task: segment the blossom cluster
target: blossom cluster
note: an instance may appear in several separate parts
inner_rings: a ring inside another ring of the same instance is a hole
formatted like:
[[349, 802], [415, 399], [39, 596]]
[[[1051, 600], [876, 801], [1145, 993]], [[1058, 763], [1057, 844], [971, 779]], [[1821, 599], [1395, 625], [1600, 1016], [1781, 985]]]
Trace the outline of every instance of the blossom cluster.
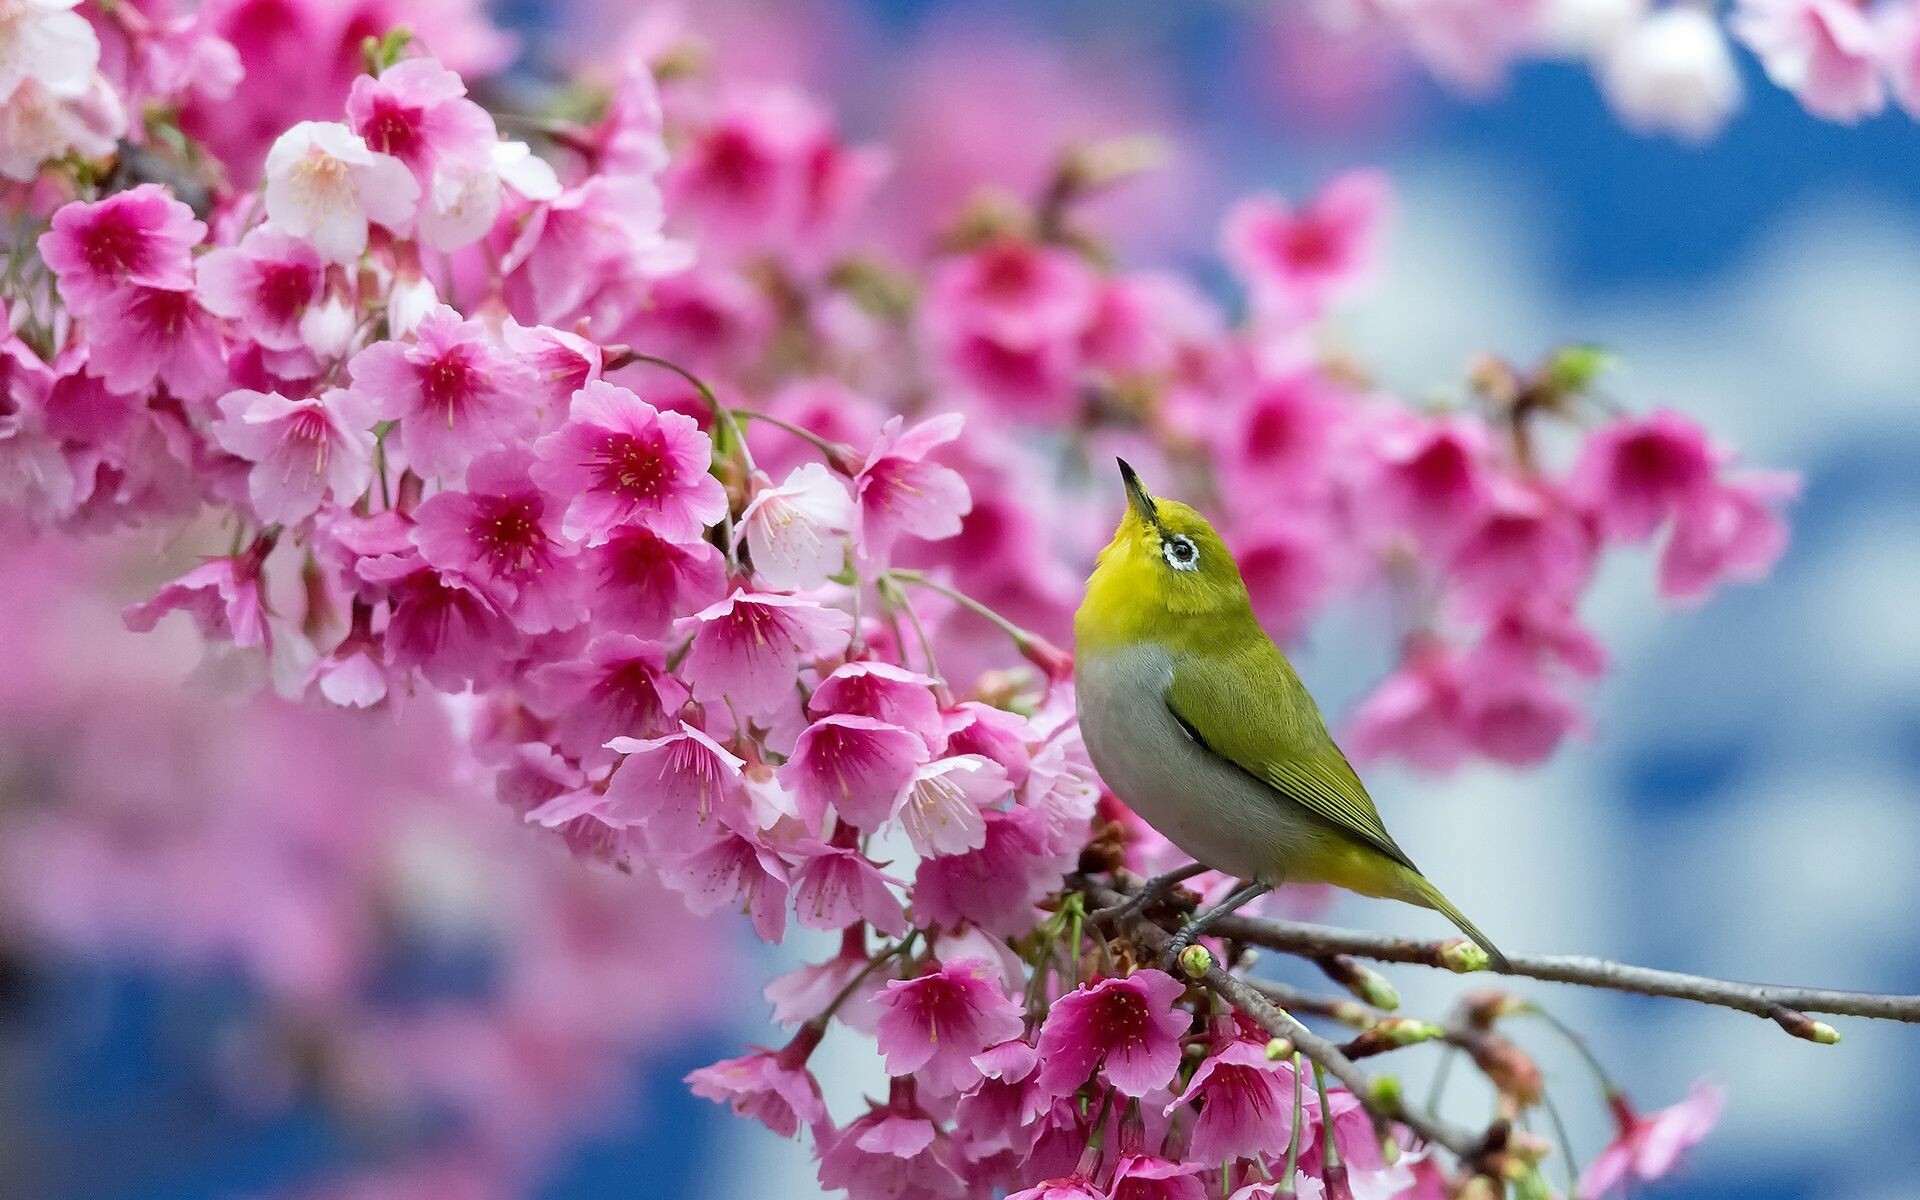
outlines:
[[1744, 90], [1731, 43], [1741, 43], [1754, 55], [1772, 83], [1794, 94], [1811, 115], [1848, 124], [1881, 113], [1890, 103], [1920, 117], [1920, 9], [1910, 0], [1857, 3], [1852, 0], [1736, 0], [1719, 14], [1712, 5], [1651, 0], [1321, 0], [1304, 15], [1284, 14], [1285, 35], [1358, 47], [1382, 43], [1399, 45], [1444, 81], [1474, 92], [1493, 87], [1512, 63], [1533, 57], [1589, 62], [1607, 100], [1627, 124], [1697, 142], [1715, 135], [1741, 104]]
[[[1687, 603], [1766, 572], [1782, 550], [1789, 478], [1751, 471], [1679, 412], [1622, 413], [1600, 391], [1595, 353], [1571, 348], [1526, 371], [1488, 359], [1446, 405], [1411, 406], [1320, 345], [1321, 318], [1367, 282], [1389, 205], [1383, 179], [1341, 175], [1303, 204], [1257, 195], [1226, 215], [1222, 251], [1245, 293], [1244, 318], [1180, 276], [1114, 266], [1080, 206], [1139, 167], [1126, 145], [1076, 147], [1032, 202], [962, 205], [935, 244], [899, 254], [872, 214], [888, 157], [844, 138], [823, 106], [798, 92], [664, 71], [658, 31], [618, 60], [588, 114], [496, 114], [475, 101], [448, 45], [484, 67], [495, 48], [454, 28], [414, 40], [361, 20], [367, 69], [289, 98], [271, 82], [291, 47], [232, 14], [160, 20], [133, 3], [69, 9], [29, 0], [11, 18], [58, 47], [19, 88], [97, 87], [154, 116], [143, 158], [107, 138], [17, 143], [24, 247], [8, 264], [0, 401], [0, 517], [41, 534], [159, 527], [226, 544], [124, 611], [133, 630], [189, 619], [217, 656], [255, 666], [284, 695], [318, 707], [458, 713], [466, 763], [516, 816], [594, 867], [656, 879], [699, 914], [735, 910], [769, 943], [798, 926], [836, 936], [838, 951], [767, 988], [790, 1043], [694, 1072], [693, 1088], [818, 1149], [822, 1183], [867, 1198], [990, 1194], [1188, 1200], [1218, 1188], [1439, 1196], [1447, 1170], [1423, 1145], [1175, 978], [1096, 942], [1064, 878], [1086, 863], [1143, 870], [1168, 848], [1100, 791], [1073, 727], [1070, 657], [1054, 645], [1119, 497], [1095, 463], [1117, 450], [1219, 518], [1269, 628], [1291, 638], [1336, 599], [1382, 593], [1399, 601], [1401, 664], [1357, 710], [1353, 750], [1442, 768], [1471, 757], [1535, 764], [1581, 725], [1577, 687], [1605, 663], [1577, 608], [1606, 552], [1660, 539], [1660, 591]], [[865, 1114], [833, 1118], [806, 1064], [832, 1022], [872, 1036], [894, 1084]], [[249, 81], [209, 104], [221, 71], [128, 80], [101, 71], [102, 27], [141, 31], [134, 60], [192, 53]]]

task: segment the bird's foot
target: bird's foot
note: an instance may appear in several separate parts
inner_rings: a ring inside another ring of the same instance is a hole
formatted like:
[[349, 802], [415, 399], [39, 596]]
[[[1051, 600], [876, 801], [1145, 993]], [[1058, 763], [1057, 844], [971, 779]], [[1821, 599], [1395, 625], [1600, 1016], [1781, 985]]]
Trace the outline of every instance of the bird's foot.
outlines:
[[1146, 913], [1172, 893], [1178, 884], [1209, 869], [1202, 864], [1194, 863], [1173, 871], [1149, 878], [1138, 890], [1121, 903], [1089, 913], [1089, 920], [1104, 924], [1121, 922]]
[[1259, 882], [1244, 885], [1225, 898], [1220, 904], [1198, 914], [1188, 921], [1174, 934], [1161, 961], [1161, 969], [1171, 974], [1176, 972], [1180, 955], [1220, 919], [1232, 913], [1252, 900], [1272, 890], [1271, 885]]

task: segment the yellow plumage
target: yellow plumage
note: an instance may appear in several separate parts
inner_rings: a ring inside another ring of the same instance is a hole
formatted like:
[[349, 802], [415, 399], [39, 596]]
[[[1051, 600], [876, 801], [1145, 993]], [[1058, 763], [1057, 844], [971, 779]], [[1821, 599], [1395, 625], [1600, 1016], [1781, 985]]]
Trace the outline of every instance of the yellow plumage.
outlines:
[[1284, 656], [1255, 621], [1246, 588], [1229, 550], [1205, 519], [1185, 504], [1151, 498], [1123, 463], [1131, 505], [1090, 579], [1076, 622], [1076, 667], [1082, 728], [1096, 766], [1112, 790], [1196, 860], [1263, 884], [1328, 883], [1363, 894], [1400, 900], [1441, 911], [1502, 966], [1505, 958], [1423, 876], [1390, 836], [1362, 782], [1329, 734], [1316, 704]]

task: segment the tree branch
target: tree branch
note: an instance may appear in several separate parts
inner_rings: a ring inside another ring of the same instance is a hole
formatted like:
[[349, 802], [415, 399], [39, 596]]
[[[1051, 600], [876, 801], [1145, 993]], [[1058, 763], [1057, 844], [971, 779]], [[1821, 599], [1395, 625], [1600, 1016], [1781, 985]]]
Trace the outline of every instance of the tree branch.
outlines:
[[[1920, 1023], [1920, 995], [1892, 995], [1747, 983], [1631, 965], [1590, 956], [1509, 954], [1513, 976], [1686, 1000], [1725, 1007], [1772, 1019], [1800, 1037], [1810, 1036], [1798, 1026], [1816, 1023], [1793, 1019], [1807, 1012]], [[1444, 941], [1426, 941], [1301, 923], [1233, 916], [1219, 920], [1211, 931], [1223, 938], [1306, 956], [1345, 954], [1387, 962], [1440, 966]]]

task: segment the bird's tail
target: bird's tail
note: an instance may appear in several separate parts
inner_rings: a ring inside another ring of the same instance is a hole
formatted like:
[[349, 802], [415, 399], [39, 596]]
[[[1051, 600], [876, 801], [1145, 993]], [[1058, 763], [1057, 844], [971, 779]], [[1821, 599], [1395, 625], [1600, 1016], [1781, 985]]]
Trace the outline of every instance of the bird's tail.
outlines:
[[1451, 903], [1439, 890], [1423, 877], [1416, 874], [1418, 902], [1444, 915], [1464, 934], [1486, 952], [1494, 970], [1503, 973], [1511, 973], [1511, 963], [1483, 932]]

